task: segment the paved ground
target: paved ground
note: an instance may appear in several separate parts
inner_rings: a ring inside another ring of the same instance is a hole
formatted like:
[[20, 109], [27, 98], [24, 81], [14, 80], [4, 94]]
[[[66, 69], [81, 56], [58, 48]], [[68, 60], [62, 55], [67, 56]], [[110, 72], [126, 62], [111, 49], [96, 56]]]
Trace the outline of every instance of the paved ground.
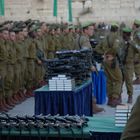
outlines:
[[[34, 97], [28, 99], [27, 100], [20, 104], [15, 106], [13, 109], [8, 112], [10, 114], [14, 116], [15, 115], [24, 115], [28, 114], [29, 115], [33, 115], [34, 113]], [[112, 108], [106, 105], [100, 105], [105, 108], [105, 112], [103, 112], [96, 115], [99, 116], [97, 115], [101, 116], [99, 115], [106, 116], [114, 116], [115, 112], [115, 108]], [[133, 101], [134, 99], [133, 103], [135, 102], [138, 95], [140, 95], [140, 85], [136, 85], [138, 86], [134, 86], [134, 97]], [[127, 101], [127, 97], [125, 85], [123, 89], [122, 99], [123, 103], [127, 104], [126, 103]]]

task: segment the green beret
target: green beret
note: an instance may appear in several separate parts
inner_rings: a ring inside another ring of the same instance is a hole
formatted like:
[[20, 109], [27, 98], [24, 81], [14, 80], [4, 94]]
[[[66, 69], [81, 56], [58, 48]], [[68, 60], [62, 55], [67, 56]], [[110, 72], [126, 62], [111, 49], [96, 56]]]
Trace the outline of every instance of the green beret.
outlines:
[[140, 20], [134, 20], [134, 24], [137, 25], [139, 25], [140, 27]]
[[1, 27], [0, 29], [0, 33], [1, 32], [5, 30], [8, 31], [8, 28], [6, 27]]
[[87, 22], [83, 24], [82, 23], [82, 28], [85, 28], [92, 25], [94, 24], [91, 22]]
[[121, 30], [126, 33], [131, 33], [132, 31], [132, 29], [128, 27], [125, 27]]
[[31, 32], [35, 31], [35, 32], [41, 27], [35, 24], [33, 24], [30, 29]]
[[68, 26], [68, 29], [75, 29], [73, 25], [69, 25], [71, 26]]
[[113, 23], [112, 21], [111, 26], [115, 27], [119, 27], [118, 23], [114, 22]]
[[18, 33], [22, 31], [22, 30], [23, 29], [19, 28], [16, 27], [10, 30], [16, 33]]

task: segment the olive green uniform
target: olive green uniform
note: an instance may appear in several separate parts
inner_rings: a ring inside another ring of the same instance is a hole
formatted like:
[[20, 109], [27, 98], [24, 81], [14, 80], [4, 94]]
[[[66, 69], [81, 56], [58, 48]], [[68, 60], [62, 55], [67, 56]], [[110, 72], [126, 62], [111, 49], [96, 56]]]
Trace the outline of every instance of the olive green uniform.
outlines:
[[17, 91], [21, 89], [23, 89], [24, 83], [23, 84], [23, 80], [22, 77], [23, 79], [22, 73], [22, 69], [23, 55], [24, 55], [23, 52], [23, 44], [25, 44], [21, 41], [17, 41], [15, 44], [16, 50], [16, 56], [17, 60], [15, 68], [15, 89], [17, 89]]
[[[40, 59], [44, 59], [44, 52], [43, 48], [42, 39], [40, 38], [35, 40], [36, 46], [36, 61], [37, 59], [35, 66], [35, 72], [36, 82], [39, 83], [43, 80], [44, 75], [45, 71], [44, 72], [43, 62], [42, 64], [38, 64], [37, 60], [38, 62], [38, 60], [43, 61]], [[38, 57], [38, 53], [40, 53], [41, 51], [41, 58]]]
[[[95, 51], [102, 55], [109, 51], [114, 51], [115, 54], [113, 62], [108, 63], [106, 62], [103, 63], [104, 68], [107, 78], [107, 92], [109, 100], [114, 99], [119, 99], [120, 95], [121, 97], [122, 80], [122, 73], [117, 60], [116, 56], [117, 50], [115, 50], [114, 45], [117, 40], [118, 42], [118, 36], [117, 32], [113, 33], [115, 32], [110, 32], [110, 34], [106, 36], [106, 37], [97, 47], [96, 45]], [[115, 66], [112, 67], [113, 63], [115, 63]]]
[[130, 96], [134, 95], [133, 94], [133, 86], [132, 82], [133, 78], [134, 66], [134, 59], [136, 52], [137, 54], [139, 50], [136, 48], [134, 42], [130, 41], [128, 42], [130, 43], [125, 42], [123, 39], [119, 42], [117, 42], [119, 50], [118, 52], [120, 59], [123, 64], [123, 77], [126, 84], [127, 90], [127, 94]]
[[0, 99], [2, 99], [5, 95], [5, 82], [7, 71], [7, 55], [8, 57], [7, 50], [5, 45], [5, 41], [2, 39], [0, 39]]
[[84, 47], [92, 49], [89, 39], [90, 38], [86, 35], [79, 35], [81, 36], [77, 36], [76, 41], [75, 49], [78, 49], [76, 50], [80, 49], [84, 48]]
[[121, 140], [140, 140], [140, 124], [139, 126], [140, 122], [140, 108], [139, 110], [140, 104], [140, 95], [137, 99], [137, 100], [135, 104], [132, 109], [131, 115], [126, 125], [121, 137]]
[[[136, 78], [140, 78], [140, 55], [138, 52], [135, 56], [134, 61], [134, 71]], [[133, 39], [137, 45], [140, 45], [140, 41], [136, 38], [136, 33], [140, 31], [140, 28], [138, 28], [138, 29], [134, 31], [133, 35]]]
[[108, 98], [113, 99], [119, 99], [121, 95], [122, 81], [122, 73], [120, 68], [119, 65], [115, 59], [116, 62], [114, 63], [116, 63], [114, 67], [112, 67], [113, 62], [112, 62], [109, 64], [105, 62], [104, 62], [103, 66], [104, 64], [104, 68], [107, 78], [107, 90]]
[[114, 32], [110, 32], [109, 36], [108, 34], [107, 37], [102, 41], [101, 41], [99, 45], [98, 44], [94, 50], [98, 53], [103, 55], [108, 49], [112, 48], [116, 40], [117, 42], [118, 38], [118, 34], [115, 32], [114, 34]]
[[48, 58], [51, 59], [55, 57], [56, 48], [54, 40], [54, 36], [53, 35], [49, 35], [48, 38]]
[[27, 64], [27, 78], [28, 76], [27, 81], [27, 89], [31, 89], [34, 85], [35, 87], [35, 70], [36, 56], [36, 45], [33, 39], [29, 38], [30, 41], [29, 42], [28, 49], [27, 47], [28, 51]]
[[11, 97], [13, 95], [14, 89], [14, 70], [16, 62], [16, 49], [13, 42], [11, 41], [6, 41], [7, 53], [8, 53], [7, 60], [7, 73], [6, 78], [5, 82], [6, 81], [5, 85], [6, 97]]

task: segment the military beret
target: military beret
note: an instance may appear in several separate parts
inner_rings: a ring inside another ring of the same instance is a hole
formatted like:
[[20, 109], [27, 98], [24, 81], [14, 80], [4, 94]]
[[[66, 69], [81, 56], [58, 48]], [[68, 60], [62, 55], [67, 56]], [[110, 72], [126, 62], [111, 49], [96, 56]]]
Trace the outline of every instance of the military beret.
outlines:
[[74, 27], [75, 26], [72, 25], [68, 26], [68, 29], [74, 29]]
[[132, 29], [128, 27], [125, 27], [121, 30], [126, 33], [131, 33], [132, 31]]
[[0, 30], [0, 32], [7, 30], [6, 31], [10, 30], [6, 27], [1, 27]]
[[113, 23], [112, 21], [111, 26], [118, 27], [119, 27], [118, 23], [114, 22]]
[[140, 20], [136, 20], [138, 19], [134, 20], [134, 24], [139, 25], [140, 27]]
[[31, 32], [35, 31], [35, 32], [41, 27], [36, 24], [33, 24], [30, 29]]
[[85, 28], [89, 26], [93, 25], [92, 22], [87, 22], [82, 24], [82, 28]]
[[22, 31], [22, 30], [23, 29], [19, 28], [16, 27], [12, 29], [13, 32], [18, 33]]

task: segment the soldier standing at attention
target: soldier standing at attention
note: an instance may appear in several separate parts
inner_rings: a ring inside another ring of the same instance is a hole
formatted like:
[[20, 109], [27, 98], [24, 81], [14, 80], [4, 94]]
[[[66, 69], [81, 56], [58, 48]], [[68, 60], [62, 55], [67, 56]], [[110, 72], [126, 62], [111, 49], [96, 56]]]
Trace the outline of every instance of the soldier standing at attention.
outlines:
[[11, 108], [10, 106], [6, 104], [5, 97], [5, 83], [7, 71], [7, 58], [8, 54], [7, 53], [7, 49], [5, 44], [9, 34], [8, 35], [8, 30], [4, 28], [1, 28], [0, 30], [1, 34], [0, 43], [0, 111], [9, 111], [7, 110]]

